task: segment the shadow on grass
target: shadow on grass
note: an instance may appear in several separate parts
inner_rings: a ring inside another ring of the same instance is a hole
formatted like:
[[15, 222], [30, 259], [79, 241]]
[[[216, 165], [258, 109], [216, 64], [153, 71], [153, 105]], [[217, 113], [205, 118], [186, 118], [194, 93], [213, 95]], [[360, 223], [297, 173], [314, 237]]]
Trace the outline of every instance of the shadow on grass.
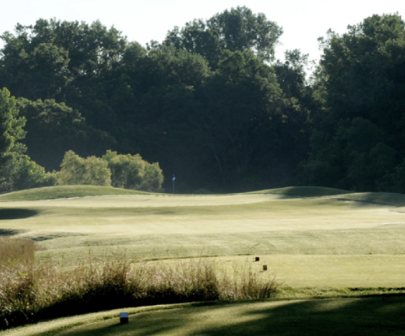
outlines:
[[66, 331], [61, 334], [66, 336], [115, 335], [129, 335], [146, 336], [158, 334], [163, 335], [202, 335], [209, 336], [252, 335], [258, 336], [279, 335], [287, 336], [298, 335], [308, 336], [317, 335], [405, 335], [405, 298], [396, 296], [385, 296], [376, 298], [367, 298], [324, 300], [279, 302], [266, 302], [208, 306], [165, 311], [158, 311], [131, 316], [129, 325], [119, 325], [118, 319], [93, 324]]
[[35, 216], [39, 214], [39, 211], [27, 209], [22, 209], [17, 208], [13, 209], [0, 209], [0, 220], [24, 219], [27, 218]]
[[382, 206], [405, 207], [405, 194], [392, 193], [374, 192], [366, 192], [364, 193], [358, 193], [354, 194], [342, 195], [342, 197], [333, 197], [336, 201], [350, 202], [352, 206], [359, 207], [366, 207], [375, 206], [377, 207]]
[[331, 196], [335, 195], [348, 194], [352, 193], [351, 191], [340, 189], [322, 187], [304, 186], [297, 186], [293, 187], [289, 187], [251, 192], [253, 194], [269, 194], [280, 195], [280, 199], [287, 198], [293, 198], [310, 197]]
[[4, 229], [0, 229], [0, 237], [3, 236], [12, 236], [20, 234], [25, 231], [23, 230], [18, 230]]

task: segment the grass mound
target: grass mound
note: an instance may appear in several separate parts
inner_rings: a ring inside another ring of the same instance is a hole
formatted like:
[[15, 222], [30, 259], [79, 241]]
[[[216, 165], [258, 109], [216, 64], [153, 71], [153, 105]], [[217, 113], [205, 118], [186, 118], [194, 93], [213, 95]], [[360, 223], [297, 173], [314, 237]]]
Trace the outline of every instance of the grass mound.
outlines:
[[264, 190], [252, 192], [250, 193], [255, 194], [265, 194], [284, 195], [288, 197], [311, 197], [326, 196], [344, 194], [352, 193], [347, 190], [331, 188], [323, 187], [301, 186], [296, 186], [294, 187], [289, 187], [273, 189]]
[[150, 193], [139, 191], [104, 186], [82, 185], [65, 185], [63, 186], [57, 186], [37, 188], [18, 191], [0, 195], [0, 202], [17, 201], [26, 201], [43, 200], [65, 198], [110, 195], [131, 195], [148, 194]]

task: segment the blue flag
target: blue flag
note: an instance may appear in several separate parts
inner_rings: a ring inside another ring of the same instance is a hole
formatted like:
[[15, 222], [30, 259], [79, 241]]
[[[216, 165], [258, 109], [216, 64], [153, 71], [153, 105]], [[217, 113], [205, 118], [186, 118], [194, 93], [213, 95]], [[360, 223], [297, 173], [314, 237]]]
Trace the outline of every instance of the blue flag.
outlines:
[[175, 181], [175, 175], [173, 173], [172, 181]]

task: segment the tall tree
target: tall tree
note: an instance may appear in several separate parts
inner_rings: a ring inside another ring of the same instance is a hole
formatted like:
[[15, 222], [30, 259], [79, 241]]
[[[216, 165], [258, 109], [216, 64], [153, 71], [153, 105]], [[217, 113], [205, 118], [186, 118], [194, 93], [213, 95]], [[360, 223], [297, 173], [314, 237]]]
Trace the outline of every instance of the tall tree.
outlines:
[[[306, 166], [306, 176], [313, 176], [308, 182], [359, 190], [376, 190], [383, 176], [391, 173], [396, 165], [400, 164], [405, 157], [405, 150], [402, 144], [405, 139], [405, 60], [405, 22], [397, 15], [375, 15], [365, 19], [362, 23], [348, 27], [348, 32], [341, 36], [329, 30], [327, 39], [321, 39], [324, 50], [317, 76], [317, 95], [323, 102], [325, 108], [314, 116], [315, 128], [311, 143], [312, 148], [311, 157]], [[357, 146], [346, 136], [354, 127], [361, 134], [380, 134], [371, 141], [367, 135], [363, 140], [367, 142], [367, 146]], [[354, 175], [352, 164], [341, 164], [345, 162], [355, 162], [360, 157], [368, 160], [369, 164], [363, 164], [364, 172], [367, 166], [368, 173], [359, 173], [359, 164]], [[335, 159], [337, 155], [341, 157], [338, 169]], [[383, 157], [386, 164], [371, 164], [382, 160]], [[335, 147], [335, 143], [346, 143], [347, 145]], [[370, 128], [365, 133], [364, 128]], [[333, 174], [327, 173], [334, 170]]]
[[65, 152], [69, 150], [75, 151], [81, 155], [101, 155], [107, 148], [111, 148], [115, 143], [115, 139], [111, 137], [108, 133], [95, 129], [88, 125], [86, 121], [78, 111], [67, 106], [63, 103], [59, 104], [52, 100], [37, 100], [36, 102], [30, 101], [24, 98], [17, 99], [17, 106], [22, 116], [27, 120], [25, 128], [27, 135], [22, 141], [28, 148], [27, 153], [34, 161], [46, 167], [50, 170], [58, 168]]
[[18, 118], [18, 111], [16, 107], [16, 102], [15, 98], [10, 96], [10, 92], [4, 87], [0, 92], [0, 162], [1, 178], [4, 179], [5, 174], [4, 169], [6, 169], [6, 164], [12, 159], [8, 154], [13, 149], [20, 152], [24, 152], [25, 148], [16, 142], [21, 139], [26, 135], [23, 129], [26, 121], [25, 118]]
[[203, 20], [196, 20], [186, 23], [184, 28], [180, 29], [176, 27], [167, 34], [164, 44], [173, 44], [179, 49], [185, 49], [193, 53], [197, 53], [207, 59], [212, 68], [216, 68], [218, 61], [225, 50], [232, 51], [244, 51], [249, 50], [254, 51], [256, 56], [262, 60], [269, 61], [274, 58], [275, 46], [283, 31], [275, 22], [269, 21], [263, 13], [253, 14], [251, 10], [246, 7], [237, 7], [217, 14], [204, 22]]
[[5, 192], [48, 185], [53, 185], [56, 179], [50, 174], [45, 173], [45, 169], [32, 161], [29, 156], [25, 155], [26, 146], [19, 141], [24, 138], [26, 133], [23, 128], [27, 119], [18, 116], [19, 112], [16, 106], [16, 102], [15, 98], [10, 96], [10, 92], [5, 88], [0, 91], [0, 146], [0, 192]]
[[81, 90], [90, 84], [96, 79], [102, 78], [118, 64], [122, 57], [127, 43], [125, 38], [113, 27], [108, 29], [98, 21], [90, 25], [83, 23], [40, 19], [32, 26], [24, 26], [17, 24], [14, 34], [6, 32], [0, 37], [5, 43], [0, 61], [0, 83], [8, 88], [18, 97], [24, 97], [32, 100], [41, 99], [52, 99], [67, 100], [66, 95], [81, 96]]
[[[282, 153], [276, 149], [280, 146], [280, 134], [288, 118], [285, 112], [289, 109], [294, 109], [289, 99], [285, 98], [279, 86], [273, 69], [254, 56], [253, 52], [249, 51], [241, 52], [228, 52], [220, 62], [217, 71], [196, 92], [197, 98], [200, 103], [199, 111], [194, 118], [196, 127], [200, 132], [210, 150], [213, 160], [210, 167], [216, 167], [217, 171], [216, 175], [221, 177], [222, 182], [215, 179], [216, 183], [221, 182], [224, 188], [240, 188], [247, 179], [251, 178], [261, 170], [269, 170], [268, 160], [262, 157], [273, 158]], [[251, 163], [256, 161], [257, 165]]]

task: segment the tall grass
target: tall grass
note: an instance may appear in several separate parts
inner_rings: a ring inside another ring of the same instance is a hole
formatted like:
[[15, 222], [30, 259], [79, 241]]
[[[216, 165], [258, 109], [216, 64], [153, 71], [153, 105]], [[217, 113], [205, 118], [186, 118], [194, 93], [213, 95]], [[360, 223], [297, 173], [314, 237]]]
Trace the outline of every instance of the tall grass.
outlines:
[[130, 261], [124, 256], [117, 256], [113, 260], [105, 261], [90, 258], [73, 268], [65, 269], [61, 265], [51, 264], [39, 265], [22, 263], [0, 266], [0, 329], [2, 329], [37, 321], [41, 319], [60, 317], [123, 307], [197, 301], [253, 299], [268, 298], [277, 292], [277, 284], [273, 279], [262, 283], [255, 274], [251, 271], [238, 278], [221, 274], [214, 262], [201, 259], [197, 261], [181, 262], [174, 264], [150, 264]]
[[0, 264], [6, 264], [16, 262], [29, 262], [29, 263], [34, 261], [34, 256], [35, 250], [39, 248], [31, 240], [15, 238], [11, 238], [6, 236], [7, 237], [0, 237]]

